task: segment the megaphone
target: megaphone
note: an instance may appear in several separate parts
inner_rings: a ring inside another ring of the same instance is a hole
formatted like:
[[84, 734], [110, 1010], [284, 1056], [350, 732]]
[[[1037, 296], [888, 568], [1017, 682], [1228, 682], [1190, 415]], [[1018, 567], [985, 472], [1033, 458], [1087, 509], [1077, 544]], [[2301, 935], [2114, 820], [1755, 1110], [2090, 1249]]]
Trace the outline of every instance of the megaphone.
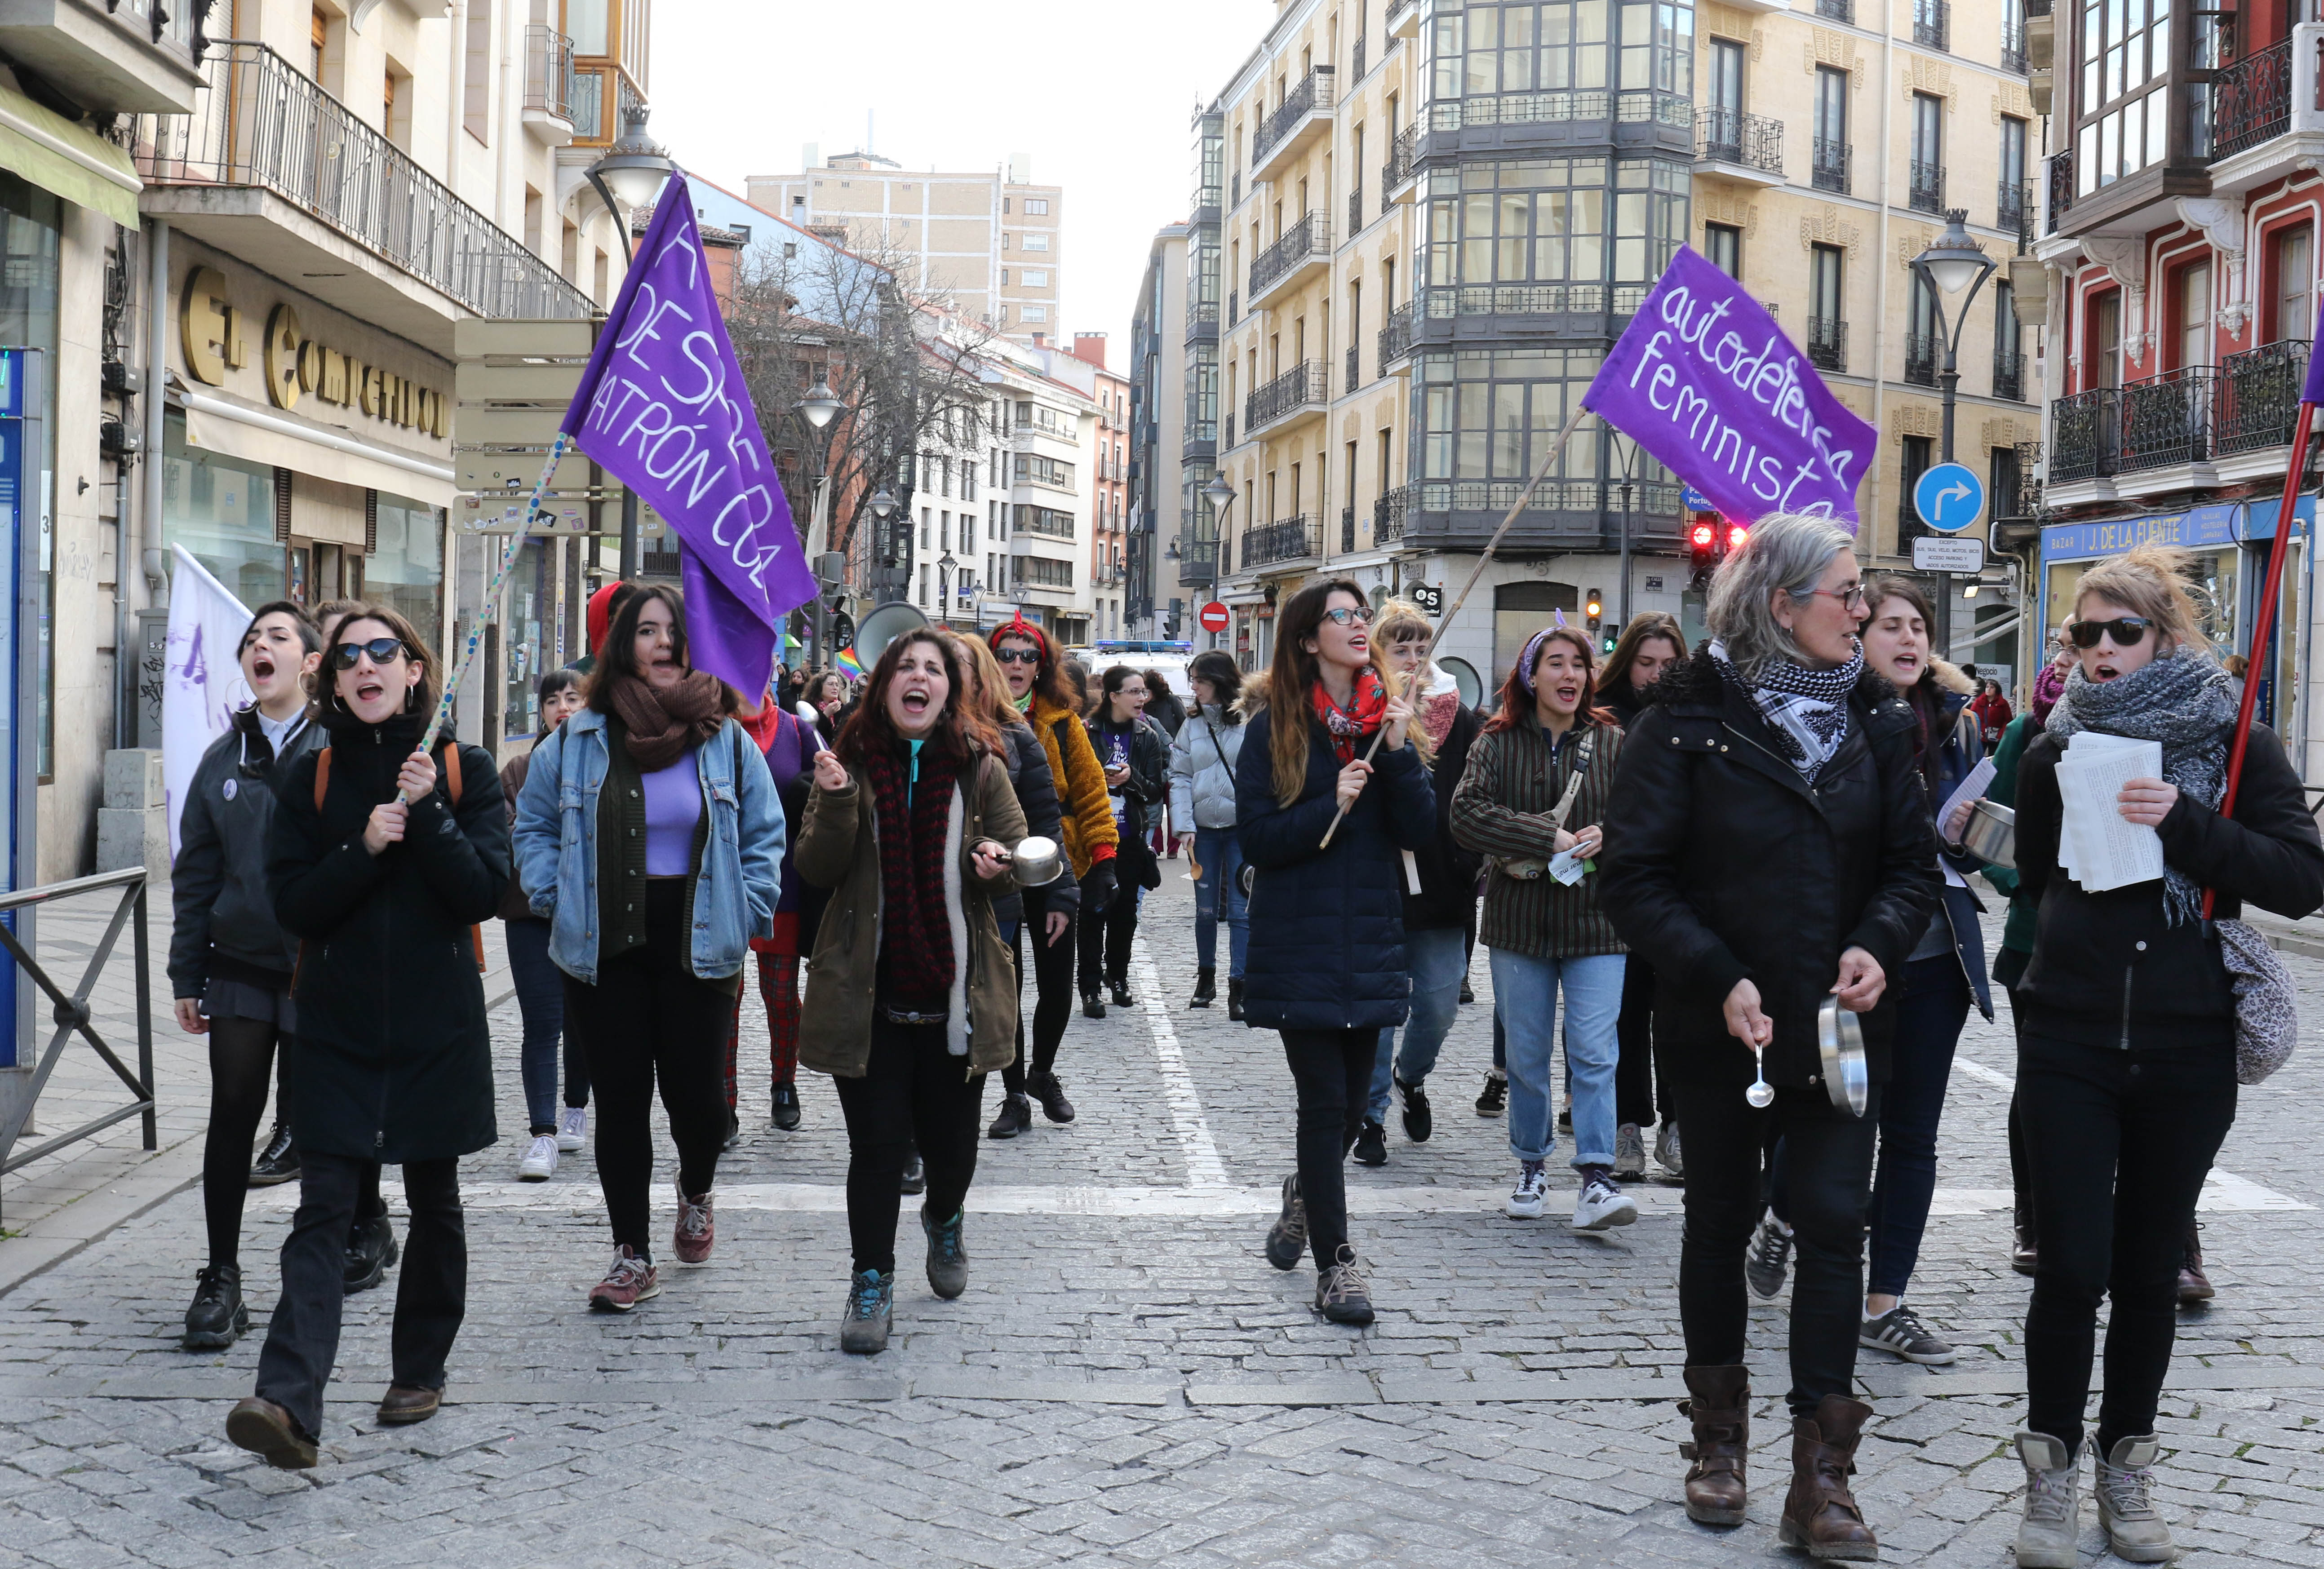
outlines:
[[862, 618], [856, 628], [853, 646], [858, 659], [868, 673], [889, 643], [910, 632], [930, 625], [929, 620], [919, 609], [906, 601], [892, 601], [879, 605]]

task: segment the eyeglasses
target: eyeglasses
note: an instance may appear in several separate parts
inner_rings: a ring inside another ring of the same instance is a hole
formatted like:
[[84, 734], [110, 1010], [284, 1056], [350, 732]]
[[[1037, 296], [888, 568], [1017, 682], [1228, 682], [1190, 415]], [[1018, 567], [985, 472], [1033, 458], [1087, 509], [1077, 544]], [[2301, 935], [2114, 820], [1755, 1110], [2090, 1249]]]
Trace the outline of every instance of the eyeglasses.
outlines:
[[1831, 590], [1817, 588], [1805, 591], [1806, 595], [1831, 596], [1840, 600], [1844, 607], [1852, 610], [1862, 609], [1866, 602], [1866, 597], [1862, 584], [1858, 582], [1839, 589]]
[[2118, 648], [2134, 648], [2143, 641], [2152, 623], [2144, 617], [2127, 616], [2105, 621], [2080, 620], [2068, 624], [2067, 632], [2075, 647], [2086, 650], [2096, 647], [2102, 638], [2110, 638]]
[[1340, 607], [1323, 611], [1323, 617], [1342, 627], [1353, 625], [1369, 625], [1372, 620], [1372, 613], [1368, 609], [1358, 607]]
[[1012, 664], [1038, 665], [1040, 658], [1038, 651], [1030, 649], [994, 651], [997, 661], [1004, 665]]
[[339, 643], [333, 651], [333, 666], [339, 670], [352, 669], [362, 657], [367, 655], [375, 665], [384, 665], [403, 656], [406, 647], [399, 638], [383, 637], [362, 642]]

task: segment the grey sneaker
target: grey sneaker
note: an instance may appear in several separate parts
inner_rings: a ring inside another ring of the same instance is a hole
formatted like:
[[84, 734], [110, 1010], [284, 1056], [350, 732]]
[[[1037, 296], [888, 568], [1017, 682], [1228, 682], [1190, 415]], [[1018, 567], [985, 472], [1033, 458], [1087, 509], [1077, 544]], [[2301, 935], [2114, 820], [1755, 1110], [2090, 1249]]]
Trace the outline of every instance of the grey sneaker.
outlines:
[[1622, 1123], [1618, 1128], [1611, 1171], [1616, 1179], [1625, 1181], [1641, 1179], [1645, 1173], [1646, 1151], [1640, 1130], [1636, 1123]]
[[1764, 1217], [1753, 1237], [1746, 1260], [1747, 1280], [1753, 1293], [1763, 1298], [1772, 1299], [1782, 1291], [1793, 1243], [1792, 1230], [1771, 1214]]
[[1616, 1184], [1602, 1174], [1605, 1168], [1589, 1168], [1575, 1204], [1571, 1226], [1575, 1232], [1599, 1232], [1632, 1223], [1637, 1216], [1636, 1202], [1622, 1193]]
[[2017, 1569], [2079, 1569], [2079, 1465], [2058, 1439], [2029, 1431], [2016, 1433], [2014, 1442], [2025, 1472], [2027, 1490], [2015, 1548]]
[[868, 1270], [853, 1275], [840, 1334], [841, 1350], [847, 1353], [872, 1354], [885, 1351], [890, 1335], [894, 1273]]
[[1512, 1218], [1538, 1219], [1544, 1212], [1547, 1185], [1545, 1162], [1526, 1160], [1520, 1163], [1516, 1183], [1507, 1201], [1507, 1212]]
[[1877, 1318], [1863, 1318], [1859, 1331], [1859, 1345], [1887, 1351], [1905, 1361], [1924, 1366], [1950, 1364], [1958, 1355], [1953, 1346], [1926, 1327], [1909, 1305], [1903, 1302]]
[[1357, 1259], [1351, 1245], [1342, 1244], [1335, 1261], [1319, 1274], [1314, 1306], [1331, 1322], [1356, 1326], [1370, 1325], [1375, 1315], [1365, 1282], [1356, 1270]]
[[2152, 1468], [2158, 1454], [2158, 1440], [2151, 1435], [2118, 1439], [2110, 1454], [2097, 1457], [2095, 1494], [2101, 1523], [2114, 1554], [2133, 1563], [2169, 1563], [2178, 1552], [2168, 1527], [2151, 1503]]
[[1290, 1270], [1297, 1265], [1308, 1244], [1308, 1225], [1296, 1173], [1283, 1179], [1281, 1213], [1267, 1235], [1265, 1250], [1268, 1261], [1280, 1270]]
[[1654, 1154], [1656, 1162], [1664, 1168], [1673, 1179], [1683, 1179], [1683, 1168], [1679, 1129], [1674, 1118], [1666, 1116], [1658, 1128]]

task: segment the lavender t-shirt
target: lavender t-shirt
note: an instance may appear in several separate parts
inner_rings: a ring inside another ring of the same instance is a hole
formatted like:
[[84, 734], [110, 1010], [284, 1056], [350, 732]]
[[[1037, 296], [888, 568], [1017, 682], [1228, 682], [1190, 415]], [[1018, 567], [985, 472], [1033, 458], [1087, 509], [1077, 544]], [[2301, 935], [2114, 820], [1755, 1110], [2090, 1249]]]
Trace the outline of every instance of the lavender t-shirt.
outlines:
[[671, 766], [642, 774], [646, 831], [646, 872], [649, 876], [685, 875], [690, 869], [694, 835], [701, 813], [702, 802], [696, 753], [690, 747]]

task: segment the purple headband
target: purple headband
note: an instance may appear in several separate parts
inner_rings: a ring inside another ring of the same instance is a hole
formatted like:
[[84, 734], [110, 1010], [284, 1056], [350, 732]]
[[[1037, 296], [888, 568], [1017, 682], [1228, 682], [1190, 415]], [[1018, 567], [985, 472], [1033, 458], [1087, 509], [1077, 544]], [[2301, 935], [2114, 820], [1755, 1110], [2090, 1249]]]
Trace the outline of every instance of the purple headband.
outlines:
[[1560, 627], [1544, 627], [1531, 638], [1521, 651], [1515, 671], [1520, 688], [1530, 697], [1535, 697], [1534, 673], [1543, 643]]

